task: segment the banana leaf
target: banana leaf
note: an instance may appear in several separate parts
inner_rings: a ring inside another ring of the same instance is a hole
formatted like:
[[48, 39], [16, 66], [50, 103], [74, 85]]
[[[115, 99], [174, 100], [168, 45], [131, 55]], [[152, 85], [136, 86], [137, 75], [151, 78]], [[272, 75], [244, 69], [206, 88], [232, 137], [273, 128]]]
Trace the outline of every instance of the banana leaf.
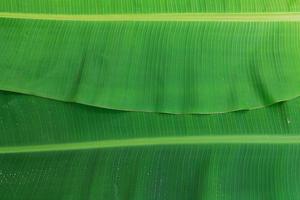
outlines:
[[274, 12], [299, 12], [300, 9], [299, 0], [219, 0], [143, 0], [145, 1], [137, 0], [76, 0], [78, 1], [70, 0], [28, 0], [24, 1], [14, 0], [3, 0], [0, 4], [0, 12], [25, 13], [50, 13], [59, 14], [63, 13], [70, 14], [99, 14], [122, 13], [192, 13], [190, 12], [199, 13], [241, 13], [239, 12], [248, 13], [255, 13], [259, 12], [263, 13]]
[[294, 0], [135, 0], [25, 0], [2, 0], [0, 6], [0, 200], [71, 199], [157, 200], [222, 199], [299, 199], [300, 161], [300, 56], [300, 0]]
[[[297, 136], [300, 129], [300, 98], [286, 102], [277, 104], [263, 109], [207, 115], [176, 115], [153, 113], [120, 111], [93, 107], [71, 103], [67, 103], [31, 96], [14, 93], [0, 92], [0, 101], [1, 124], [0, 131], [2, 132], [0, 143], [1, 147], [14, 147], [15, 151], [20, 146], [25, 146], [55, 144], [66, 144], [99, 141], [111, 141], [118, 140], [127, 141], [128, 139], [143, 138], [151, 143], [152, 139], [161, 138], [178, 138], [182, 140], [192, 137], [192, 139], [206, 139], [217, 137], [223, 140], [222, 136], [247, 138], [255, 137], [268, 136], [267, 140], [272, 140], [271, 136], [280, 137], [284, 140], [286, 136]], [[244, 143], [248, 141], [238, 141]], [[195, 141], [196, 144], [201, 141]]]
[[266, 23], [258, 22], [247, 23], [235, 22], [177, 22], [74, 22], [39, 20], [1, 19], [0, 24], [0, 47], [3, 51], [0, 56], [1, 65], [0, 72], [0, 89], [36, 95], [69, 102], [76, 102], [100, 107], [123, 110], [136, 111], [178, 113], [219, 113], [240, 110], [250, 110], [293, 98], [299, 96], [300, 53], [300, 24], [296, 22], [270, 22]]
[[1, 92], [1, 101], [0, 114], [1, 118], [0, 165], [0, 192], [3, 199], [60, 199], [289, 199], [297, 199], [300, 174], [298, 168], [300, 161], [299, 157], [300, 103], [298, 99], [257, 110], [208, 115], [177, 115], [109, 110], [82, 105], [55, 101], [37, 97], [5, 92]]

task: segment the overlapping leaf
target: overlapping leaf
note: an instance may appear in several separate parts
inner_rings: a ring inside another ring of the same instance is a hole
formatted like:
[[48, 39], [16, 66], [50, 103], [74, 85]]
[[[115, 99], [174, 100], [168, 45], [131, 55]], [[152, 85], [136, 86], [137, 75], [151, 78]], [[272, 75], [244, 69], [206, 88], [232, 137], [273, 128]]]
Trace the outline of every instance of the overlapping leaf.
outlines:
[[[0, 199], [116, 199], [171, 199], [299, 199], [299, 195], [300, 105], [300, 56], [300, 17], [300, 0], [159, 0], [119, 0], [42, 0], [5, 0], [0, 2], [0, 135]], [[214, 20], [169, 20], [163, 21], [169, 17], [159, 18], [164, 14], [180, 19], [187, 13], [195, 13], [199, 19], [204, 16], [208, 19], [220, 13]], [[156, 16], [155, 20], [142, 21], [148, 17]], [[119, 20], [107, 20], [112, 14]], [[227, 16], [227, 21], [215, 20]], [[122, 15], [128, 21], [121, 21]], [[244, 18], [240, 21], [236, 20], [239, 16]]]

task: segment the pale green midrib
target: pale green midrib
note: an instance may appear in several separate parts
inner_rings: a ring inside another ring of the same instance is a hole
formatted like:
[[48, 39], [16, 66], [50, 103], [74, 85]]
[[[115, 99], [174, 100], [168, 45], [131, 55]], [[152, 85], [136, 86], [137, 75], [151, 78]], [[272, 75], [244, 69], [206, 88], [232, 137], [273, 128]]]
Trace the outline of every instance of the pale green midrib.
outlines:
[[251, 22], [280, 21], [288, 21], [286, 22], [300, 21], [300, 13], [289, 12], [285, 13], [276, 12], [272, 13], [153, 13], [131, 14], [110, 14], [88, 15], [61, 14], [53, 14], [31, 13], [20, 13], [0, 12], [0, 18], [22, 19], [41, 20], [71, 21], [209, 21], [222, 21]]
[[266, 135], [262, 136], [258, 135], [245, 136], [239, 135], [234, 135], [232, 136], [194, 136], [172, 137], [141, 138], [134, 139], [109, 140], [86, 142], [74, 143], [52, 144], [39, 145], [23, 146], [16, 146], [0, 147], [0, 154], [22, 153], [45, 152], [69, 151], [80, 150], [98, 149], [115, 148], [129, 147], [150, 146], [180, 145], [190, 145], [221, 144], [300, 144], [300, 136], [276, 135], [278, 136], [270, 135]]

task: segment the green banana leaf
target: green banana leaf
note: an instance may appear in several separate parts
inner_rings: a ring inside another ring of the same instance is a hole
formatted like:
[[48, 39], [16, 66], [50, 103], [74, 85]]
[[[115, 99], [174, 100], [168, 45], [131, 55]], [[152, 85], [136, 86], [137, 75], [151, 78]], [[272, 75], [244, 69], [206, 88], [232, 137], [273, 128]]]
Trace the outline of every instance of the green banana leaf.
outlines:
[[2, 64], [0, 71], [0, 89], [36, 95], [70, 102], [75, 102], [102, 107], [121, 110], [178, 113], [216, 113], [257, 108], [299, 96], [300, 74], [299, 62], [300, 40], [300, 24], [293, 22], [254, 23], [184, 22], [177, 23], [163, 22], [73, 22], [9, 19], [3, 19], [0, 23], [0, 48], [4, 50], [0, 56]]
[[289, 199], [297, 199], [300, 195], [298, 190], [300, 174], [298, 168], [300, 163], [299, 154], [300, 104], [299, 99], [257, 110], [208, 115], [176, 115], [119, 111], [98, 108], [82, 105], [66, 103], [31, 96], [2, 92], [0, 113], [1, 119], [0, 175], [2, 199], [31, 199]]
[[194, 12], [203, 13], [207, 12], [212, 13], [220, 12], [233, 13], [238, 13], [242, 12], [246, 13], [259, 12], [299, 12], [300, 9], [299, 0], [223, 0], [158, 0], [146, 0], [142, 1], [138, 0], [79, 0], [76, 1], [72, 0], [28, 0], [24, 1], [14, 0], [5, 0], [0, 3], [0, 12], [37, 13], [52, 13], [56, 14], [60, 13], [75, 14], [98, 14], [121, 13], [185, 13]]
[[[120, 140], [125, 141], [129, 139], [142, 138], [151, 142], [151, 138], [158, 139], [167, 137], [171, 139], [176, 138], [182, 139], [190, 136], [194, 139], [198, 137], [203, 140], [206, 136], [213, 137], [226, 136], [247, 137], [274, 136], [282, 137], [283, 141], [288, 136], [297, 136], [300, 129], [300, 98], [261, 109], [250, 111], [232, 112], [223, 114], [201, 115], [174, 115], [154, 113], [134, 112], [119, 111], [92, 107], [78, 104], [60, 102], [37, 97], [18, 94], [14, 93], [0, 92], [1, 116], [1, 130], [2, 134], [0, 143], [1, 147], [13, 147], [16, 151], [19, 146], [26, 146], [46, 144], [64, 144], [99, 141], [116, 141]], [[266, 139], [272, 141], [271, 137]], [[248, 141], [238, 141], [243, 143]]]
[[300, 0], [93, 0], [1, 0], [0, 6], [0, 200], [35, 200], [44, 199], [83, 200], [87, 199], [138, 200], [178, 200], [203, 199], [207, 200], [300, 199], [300, 96]]

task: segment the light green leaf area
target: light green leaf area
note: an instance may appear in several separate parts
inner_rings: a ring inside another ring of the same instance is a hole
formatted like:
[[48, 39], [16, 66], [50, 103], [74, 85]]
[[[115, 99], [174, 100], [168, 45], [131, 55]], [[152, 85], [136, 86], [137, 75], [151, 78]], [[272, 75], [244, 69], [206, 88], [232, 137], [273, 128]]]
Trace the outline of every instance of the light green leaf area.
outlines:
[[37, 13], [56, 13], [79, 14], [98, 14], [121, 13], [168, 13], [199, 12], [209, 12], [213, 13], [218, 12], [225, 12], [229, 13], [234, 12], [300, 12], [300, 0], [28, 0], [24, 1], [16, 0], [2, 0], [0, 3], [0, 11], [3, 12]]
[[94, 22], [0, 19], [0, 47], [3, 51], [0, 55], [0, 89], [36, 95], [69, 102], [74, 102], [112, 109], [135, 111], [159, 112], [168, 113], [220, 113], [238, 110], [250, 110], [262, 107], [299, 96], [300, 75], [300, 26], [299, 22], [162, 22]]

